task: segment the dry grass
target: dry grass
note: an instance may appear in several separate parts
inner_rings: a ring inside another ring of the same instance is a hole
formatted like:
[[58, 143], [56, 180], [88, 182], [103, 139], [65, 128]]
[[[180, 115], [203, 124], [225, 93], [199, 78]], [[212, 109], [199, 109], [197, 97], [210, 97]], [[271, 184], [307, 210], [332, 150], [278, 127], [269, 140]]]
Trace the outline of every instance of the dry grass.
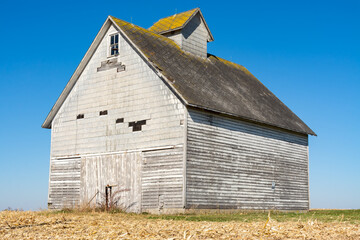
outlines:
[[118, 213], [113, 214], [109, 213], [87, 212], [59, 212], [55, 213], [46, 211], [40, 212], [2, 211], [0, 214], [0, 239], [360, 239], [360, 227], [359, 222], [352, 223], [344, 221], [340, 218], [334, 221], [327, 222], [314, 219], [301, 220], [301, 218], [296, 221], [292, 220], [280, 222], [275, 220], [270, 216], [265, 220], [252, 221], [248, 222], [240, 221], [226, 221], [220, 222], [176, 220], [157, 219], [155, 216]]

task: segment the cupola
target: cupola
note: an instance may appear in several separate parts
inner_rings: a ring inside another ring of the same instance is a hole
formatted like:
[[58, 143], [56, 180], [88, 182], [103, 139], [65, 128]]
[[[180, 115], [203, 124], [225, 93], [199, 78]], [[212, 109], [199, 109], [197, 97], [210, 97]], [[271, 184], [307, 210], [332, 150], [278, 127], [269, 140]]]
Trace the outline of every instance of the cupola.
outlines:
[[180, 48], [195, 55], [205, 58], [207, 57], [207, 43], [214, 40], [212, 35], [209, 29], [199, 8], [196, 8], [191, 10], [173, 15], [159, 20], [154, 25], [149, 28], [149, 30], [167, 37], [173, 40], [178, 44]]

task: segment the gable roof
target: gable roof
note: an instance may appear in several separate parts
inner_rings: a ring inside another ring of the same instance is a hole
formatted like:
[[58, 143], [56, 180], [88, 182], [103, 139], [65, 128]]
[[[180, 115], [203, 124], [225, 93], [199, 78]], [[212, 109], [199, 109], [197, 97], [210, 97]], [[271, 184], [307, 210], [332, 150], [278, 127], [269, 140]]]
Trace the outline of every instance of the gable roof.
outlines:
[[198, 13], [199, 13], [209, 34], [209, 42], [214, 40], [213, 37], [199, 8], [197, 8], [167, 17], [163, 18], [159, 20], [152, 26], [147, 30], [149, 30], [156, 33], [161, 34], [174, 31], [179, 30], [185, 27], [188, 22]]
[[214, 111], [242, 118], [248, 120], [278, 127], [289, 130], [301, 133], [316, 135], [312, 130], [270, 91], [243, 66], [236, 64], [213, 55], [208, 55], [208, 59], [205, 59], [183, 51], [173, 40], [116, 18], [112, 17], [113, 21], [117, 24], [124, 33], [146, 57], [170, 82], [170, 86], [176, 90], [186, 102], [190, 106]]
[[123, 36], [138, 52], [148, 63], [151, 68], [156, 72], [179, 97], [187, 106], [208, 110], [240, 118], [246, 120], [277, 127], [288, 130], [304, 134], [316, 135], [310, 128], [244, 67], [215, 56], [209, 54], [207, 59], [202, 58], [183, 51], [173, 40], [117, 18], [109, 16], [72, 77], [41, 127], [51, 128], [51, 122], [54, 117], [69, 93], [76, 82], [78, 77], [95, 50], [99, 41], [110, 22], [115, 24]]

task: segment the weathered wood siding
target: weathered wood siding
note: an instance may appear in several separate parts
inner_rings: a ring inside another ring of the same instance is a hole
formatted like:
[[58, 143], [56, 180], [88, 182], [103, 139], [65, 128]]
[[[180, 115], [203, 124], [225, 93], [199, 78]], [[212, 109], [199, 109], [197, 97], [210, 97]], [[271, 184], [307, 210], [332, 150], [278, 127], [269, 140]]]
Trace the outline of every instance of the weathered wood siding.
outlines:
[[189, 109], [188, 119], [187, 146], [187, 194], [186, 198], [187, 208], [219, 208], [305, 210], [309, 208], [308, 184], [308, 137], [254, 124]]
[[173, 149], [168, 149], [144, 152], [143, 154], [142, 177], [142, 209], [148, 209], [157, 210], [160, 212], [165, 209], [183, 208], [183, 163], [184, 155], [183, 148], [177, 148]]
[[[118, 32], [115, 28], [111, 26], [87, 65], [67, 98], [56, 115], [52, 123], [51, 165], [55, 164], [53, 159], [61, 157], [82, 156], [92, 154], [113, 153], [130, 150], [140, 150], [154, 147], [169, 146], [183, 146], [185, 129], [181, 123], [185, 117], [185, 107], [180, 101], [137, 53], [123, 37], [119, 37], [119, 54], [117, 62], [125, 66], [125, 71], [119, 71], [113, 62], [109, 64], [103, 63], [108, 59], [108, 35]], [[103, 169], [111, 169], [119, 159], [106, 156], [97, 160], [86, 158], [82, 159], [82, 166], [90, 166], [94, 162], [101, 162]], [[49, 197], [49, 202], [59, 201], [66, 192], [57, 191], [50, 183], [48, 192], [59, 197], [57, 200]], [[146, 120], [146, 125], [142, 125], [142, 131], [133, 132], [133, 128], [129, 126], [129, 122]], [[73, 195], [85, 190], [85, 180], [81, 186], [77, 185], [73, 190]], [[107, 110], [107, 115], [100, 116], [98, 112]], [[77, 119], [77, 114], [84, 114], [84, 119]], [[117, 118], [123, 118], [123, 123], [116, 123]], [[50, 180], [55, 173], [51, 169], [50, 174]], [[95, 186], [103, 189], [102, 183]], [[89, 192], [82, 197], [90, 197]], [[134, 195], [128, 199], [135, 199]]]
[[58, 158], [51, 159], [50, 169], [49, 190], [49, 197], [48, 202], [51, 203], [48, 207], [54, 209], [59, 208], [69, 208], [79, 206], [80, 188], [80, 178], [81, 160], [79, 156], [74, 158]]
[[132, 153], [124, 153], [93, 156], [86, 156], [82, 158], [81, 171], [81, 205], [100, 206], [105, 203], [105, 188], [107, 185], [112, 186], [112, 196], [111, 200], [117, 202], [117, 206], [122, 207], [125, 211], [134, 212], [141, 212], [141, 178], [140, 173], [142, 156], [141, 152], [134, 152]]
[[[120, 36], [120, 54], [117, 60], [126, 66], [126, 70], [118, 73], [116, 68], [104, 71], [97, 72], [97, 68], [101, 66], [101, 62], [107, 60], [108, 38], [105, 37], [92, 57], [69, 95], [52, 122], [52, 157], [67, 155], [120, 151], [130, 149], [138, 149], [166, 145], [177, 145], [183, 142], [184, 127], [180, 125], [180, 120], [184, 118], [184, 106], [126, 41]], [[147, 120], [142, 132], [133, 132], [132, 128], [127, 125], [130, 121]], [[124, 118], [124, 123], [115, 124], [116, 118]], [[99, 116], [99, 112], [106, 109], [109, 115]], [[84, 119], [76, 119], [77, 114], [84, 114]], [[116, 32], [115, 28], [111, 28], [108, 34]]]
[[193, 17], [189, 23], [182, 30], [183, 41], [182, 44], [182, 49], [186, 51], [190, 52], [201, 57], [206, 58], [207, 56], [207, 46], [208, 32], [203, 21], [202, 20], [199, 13], [197, 15]]
[[175, 31], [163, 34], [165, 36], [171, 39], [176, 43], [178, 44], [180, 48], [182, 48], [183, 38], [183, 36], [181, 30], [176, 30], [178, 31]]
[[204, 23], [201, 18], [199, 12], [183, 29], [163, 34], [165, 36], [171, 39], [177, 43], [183, 50], [204, 58], [208, 57], [207, 56], [207, 40], [209, 35]]

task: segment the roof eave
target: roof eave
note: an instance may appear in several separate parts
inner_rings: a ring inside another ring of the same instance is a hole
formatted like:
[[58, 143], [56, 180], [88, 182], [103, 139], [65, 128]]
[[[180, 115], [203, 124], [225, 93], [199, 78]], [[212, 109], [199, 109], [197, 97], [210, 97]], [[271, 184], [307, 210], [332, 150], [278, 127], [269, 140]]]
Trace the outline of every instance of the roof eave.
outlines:
[[199, 8], [199, 12], [201, 17], [208, 32], [210, 37], [208, 40], [208, 42], [210, 42], [214, 41], [214, 38], [208, 26], [202, 13], [200, 9]]
[[288, 131], [295, 132], [295, 133], [308, 135], [317, 136], [317, 134], [310, 129], [310, 131], [300, 131], [283, 127], [265, 122], [254, 119], [249, 118], [235, 114], [233, 114], [226, 112], [221, 111], [214, 109], [209, 108], [191, 103], [188, 103], [187, 106], [190, 107], [205, 110], [207, 111], [216, 113], [229, 116], [234, 118], [239, 119], [250, 122], [257, 123], [280, 129], [282, 129]]
[[184, 26], [180, 26], [182, 27], [178, 27], [173, 29], [165, 30], [160, 32], [156, 32], [156, 33], [161, 35], [167, 33], [179, 30], [183, 29]]

